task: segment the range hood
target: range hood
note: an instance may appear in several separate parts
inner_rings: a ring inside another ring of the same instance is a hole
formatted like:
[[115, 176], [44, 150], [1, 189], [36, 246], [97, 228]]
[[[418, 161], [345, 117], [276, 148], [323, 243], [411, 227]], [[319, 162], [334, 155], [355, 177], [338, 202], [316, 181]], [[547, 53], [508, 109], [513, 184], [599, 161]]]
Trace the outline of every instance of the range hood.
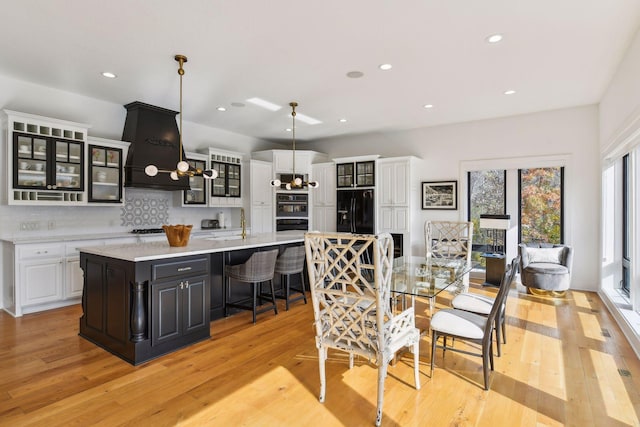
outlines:
[[[172, 180], [168, 174], [162, 173], [152, 177], [145, 174], [144, 170], [147, 165], [154, 164], [160, 169], [169, 170], [174, 170], [179, 159], [180, 136], [176, 120], [177, 111], [170, 110], [136, 101], [126, 105], [127, 113], [122, 137], [123, 141], [130, 142], [125, 167], [125, 187], [137, 187], [172, 191], [181, 190], [189, 190], [188, 177], [181, 177], [176, 181]], [[182, 157], [185, 158], [183, 149]]]

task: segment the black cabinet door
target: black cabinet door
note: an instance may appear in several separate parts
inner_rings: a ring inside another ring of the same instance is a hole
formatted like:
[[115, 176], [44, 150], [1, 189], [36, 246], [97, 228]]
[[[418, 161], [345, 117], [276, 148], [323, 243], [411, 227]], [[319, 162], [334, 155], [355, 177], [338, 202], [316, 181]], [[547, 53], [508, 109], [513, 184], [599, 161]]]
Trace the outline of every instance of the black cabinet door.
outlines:
[[181, 290], [174, 280], [168, 283], [154, 284], [151, 287], [152, 304], [151, 323], [152, 335], [151, 337], [153, 346], [179, 338], [181, 334], [181, 324], [182, 322], [180, 304], [180, 294]]
[[155, 283], [151, 285], [152, 312], [151, 314], [152, 346], [178, 339], [186, 335], [209, 328], [209, 306], [208, 301], [210, 297], [208, 276], [195, 276], [163, 283]]
[[207, 291], [208, 285], [208, 281], [206, 276], [186, 279], [183, 284], [184, 288], [180, 290], [181, 305], [182, 313], [182, 334], [188, 334], [201, 329], [209, 327], [209, 317], [207, 299], [208, 295]]

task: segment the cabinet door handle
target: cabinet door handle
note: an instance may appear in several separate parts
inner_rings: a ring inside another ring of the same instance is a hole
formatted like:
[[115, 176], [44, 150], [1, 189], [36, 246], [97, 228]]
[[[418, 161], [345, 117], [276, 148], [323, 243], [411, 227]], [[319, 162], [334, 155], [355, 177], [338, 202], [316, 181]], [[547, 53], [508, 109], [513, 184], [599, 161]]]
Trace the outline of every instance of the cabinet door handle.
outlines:
[[185, 283], [185, 288], [188, 289], [189, 287], [189, 283], [187, 280]]
[[181, 267], [176, 270], [179, 272], [188, 271], [192, 269], [192, 267]]
[[181, 290], [182, 289], [184, 288], [184, 283], [182, 282], [181, 281], [179, 285]]

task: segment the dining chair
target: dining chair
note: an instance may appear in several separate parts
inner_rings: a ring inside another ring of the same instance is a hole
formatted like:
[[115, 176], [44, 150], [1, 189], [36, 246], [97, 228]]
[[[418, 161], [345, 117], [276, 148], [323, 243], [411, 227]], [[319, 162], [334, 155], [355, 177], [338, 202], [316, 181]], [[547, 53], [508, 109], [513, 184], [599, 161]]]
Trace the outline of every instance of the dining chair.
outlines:
[[[495, 301], [495, 297], [469, 292], [465, 292], [455, 296], [451, 302], [453, 308], [478, 314], [488, 316]], [[495, 320], [494, 327], [496, 335], [497, 356], [501, 356], [501, 337], [502, 343], [506, 344], [506, 303], [508, 294], [508, 290], [505, 294], [498, 313]], [[520, 255], [512, 260], [509, 268], [517, 271], [520, 261]]]
[[[237, 282], [244, 283], [248, 283], [251, 285], [252, 297], [242, 299], [234, 301], [227, 301], [225, 304], [225, 317], [228, 316], [228, 308], [237, 308], [247, 310], [251, 310], [253, 314], [253, 323], [256, 323], [256, 315], [271, 310], [277, 315], [278, 314], [275, 296], [273, 281], [276, 260], [278, 253], [278, 249], [254, 252], [246, 262], [242, 264], [232, 265], [225, 266], [225, 295], [229, 296], [231, 293], [231, 286], [237, 285]], [[269, 282], [270, 286], [271, 304], [257, 310], [257, 304], [259, 298], [262, 302], [262, 294], [258, 291], [264, 282]], [[248, 305], [250, 301], [252, 305]]]
[[[427, 220], [424, 225], [425, 245], [426, 259], [435, 258], [466, 259], [467, 263], [471, 264], [472, 241], [473, 235], [473, 222], [467, 221], [433, 221]], [[465, 274], [458, 292], [463, 292], [468, 290], [469, 284], [469, 274]]]
[[[413, 306], [399, 313], [392, 311], [390, 300], [393, 263], [393, 241], [390, 234], [370, 235], [356, 235], [344, 233], [305, 233], [305, 247], [316, 334], [316, 345], [318, 349], [320, 378], [319, 402], [324, 402], [326, 385], [325, 364], [329, 348], [349, 353], [350, 368], [353, 364], [353, 355], [359, 355], [374, 361], [378, 369], [376, 427], [381, 424], [385, 380], [389, 363], [394, 359], [397, 351], [407, 346], [413, 354], [415, 388], [420, 389], [419, 366], [419, 348], [420, 332], [415, 326]], [[369, 253], [371, 257], [367, 258], [364, 253]]]
[[[465, 354], [482, 357], [483, 367], [484, 389], [489, 390], [489, 368], [494, 371], [494, 363], [492, 347], [492, 338], [496, 317], [501, 309], [502, 301], [511, 286], [515, 273], [515, 268], [509, 268], [504, 275], [494, 302], [488, 315], [484, 316], [474, 313], [453, 308], [440, 310], [433, 315], [430, 326], [432, 333], [431, 374], [433, 379], [436, 352], [437, 348], [443, 348], [443, 361], [446, 350], [449, 350]], [[476, 344], [480, 346], [481, 354], [471, 351], [447, 345], [447, 338], [451, 338], [465, 342]], [[443, 344], [439, 346], [438, 341], [439, 337], [443, 337]]]

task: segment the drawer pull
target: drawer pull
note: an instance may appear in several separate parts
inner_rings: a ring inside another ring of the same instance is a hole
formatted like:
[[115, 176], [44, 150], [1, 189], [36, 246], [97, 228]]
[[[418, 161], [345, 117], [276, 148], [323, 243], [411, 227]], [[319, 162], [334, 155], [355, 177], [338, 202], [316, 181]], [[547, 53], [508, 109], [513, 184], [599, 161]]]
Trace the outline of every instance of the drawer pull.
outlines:
[[178, 272], [188, 271], [192, 269], [192, 267], [182, 267], [177, 269]]

